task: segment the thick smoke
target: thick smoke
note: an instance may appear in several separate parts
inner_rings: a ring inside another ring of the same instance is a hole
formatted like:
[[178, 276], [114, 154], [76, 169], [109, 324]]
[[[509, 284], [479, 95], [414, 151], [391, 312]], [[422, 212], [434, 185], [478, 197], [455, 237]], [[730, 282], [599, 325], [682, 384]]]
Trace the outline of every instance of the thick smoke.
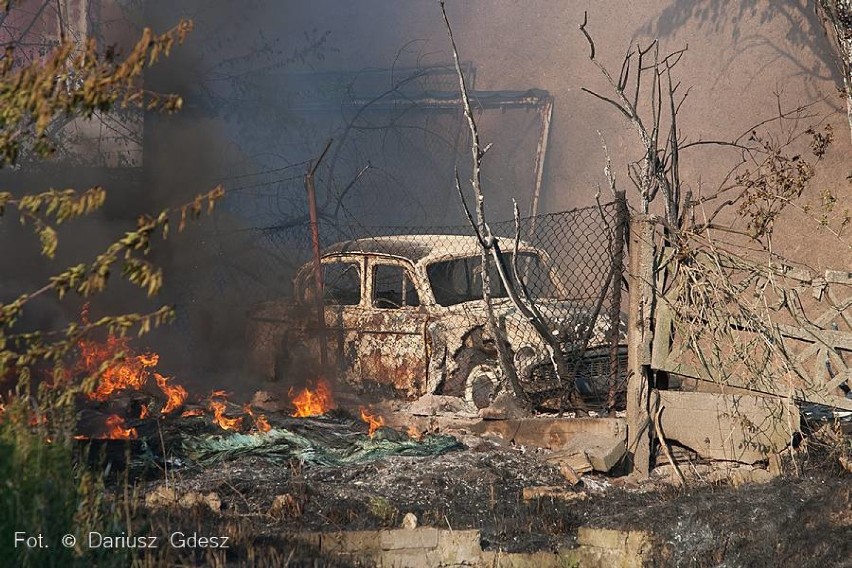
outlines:
[[[37, 243], [6, 217], [0, 223], [5, 258], [0, 301], [39, 286], [55, 268], [86, 259], [132, 224], [137, 214], [180, 204], [221, 183], [228, 193], [214, 215], [190, 224], [185, 232], [157, 245], [154, 258], [165, 267], [166, 287], [158, 300], [177, 305], [177, 325], [153, 333], [141, 342], [161, 352], [164, 371], [195, 388], [251, 389], [244, 365], [245, 312], [254, 302], [286, 296], [294, 268], [307, 259], [308, 244], [303, 174], [331, 137], [332, 151], [317, 172], [324, 245], [368, 230], [366, 225], [449, 225], [463, 220], [451, 180], [457, 165], [464, 181], [468, 162], [464, 124], [458, 109], [428, 114], [402, 102], [431, 94], [456, 92], [456, 78], [446, 71], [451, 57], [437, 2], [388, 0], [250, 1], [196, 0], [178, 3], [155, 0], [133, 14], [105, 2], [90, 2], [89, 29], [125, 46], [144, 25], [161, 32], [188, 16], [196, 25], [187, 42], [145, 74], [148, 89], [182, 94], [185, 108], [175, 116], [145, 115], [141, 162], [130, 168], [74, 167], [64, 162], [35, 170], [2, 173], [4, 185], [17, 190], [104, 185], [110, 193], [105, 211], [64, 231], [59, 259], [47, 265], [34, 259]], [[664, 34], [664, 51], [690, 46], [680, 76], [692, 88], [680, 125], [691, 138], [729, 138], [773, 112], [775, 90], [794, 105], [821, 96], [827, 101], [815, 110], [836, 114], [835, 71], [829, 67], [826, 39], [814, 31], [809, 40], [791, 32], [800, 20], [813, 27], [812, 17], [796, 12], [772, 13], [771, 2], [748, 2], [749, 9], [730, 16], [722, 9], [692, 14], [681, 1], [521, 2], [478, 0], [448, 4], [448, 12], [476, 91], [546, 89], [555, 99], [539, 212], [593, 204], [597, 186], [603, 183], [603, 156], [597, 131], [606, 138], [620, 184], [628, 186], [624, 164], [638, 157], [630, 128], [612, 109], [581, 91], [582, 86], [606, 92], [606, 85], [588, 59], [588, 47], [576, 27], [589, 9], [589, 28], [598, 40], [598, 57], [615, 69], [628, 45]], [[534, 111], [485, 111], [480, 116], [484, 140], [495, 144], [485, 162], [485, 183], [494, 217], [506, 217], [513, 196], [529, 204], [539, 126]], [[696, 193], [728, 170], [732, 156], [719, 153], [683, 165], [684, 177]], [[104, 313], [141, 309], [155, 304], [120, 283], [92, 307]], [[74, 320], [80, 305], [72, 301], [64, 309], [49, 301], [27, 312], [31, 327]], [[846, 139], [827, 161], [840, 170], [850, 150]]]

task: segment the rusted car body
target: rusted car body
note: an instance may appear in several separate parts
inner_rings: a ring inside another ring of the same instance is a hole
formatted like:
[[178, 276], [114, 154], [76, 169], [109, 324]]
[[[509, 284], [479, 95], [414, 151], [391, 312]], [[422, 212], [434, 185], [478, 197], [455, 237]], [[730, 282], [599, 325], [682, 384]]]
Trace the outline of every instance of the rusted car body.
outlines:
[[[326, 249], [322, 255], [324, 326], [318, 326], [313, 263], [306, 264], [295, 275], [293, 300], [265, 302], [254, 307], [249, 314], [250, 365], [254, 372], [279, 379], [321, 375], [319, 341], [325, 341], [329, 367], [348, 383], [363, 388], [382, 386], [392, 389], [397, 397], [413, 398], [430, 393], [460, 396], [482, 408], [504, 387], [493, 339], [489, 337], [485, 306], [482, 296], [479, 243], [473, 236], [420, 235], [370, 238], [339, 243]], [[518, 248], [518, 266], [554, 333], [572, 342], [590, 325], [591, 309], [566, 300], [553, 275], [547, 253], [521, 241]], [[544, 342], [508, 299], [496, 275], [491, 280], [493, 310], [508, 339], [519, 378], [527, 385], [546, 375], [551, 363]], [[611, 324], [603, 314], [594, 321], [589, 346], [609, 346]], [[501, 238], [501, 249], [513, 252], [515, 243]]]

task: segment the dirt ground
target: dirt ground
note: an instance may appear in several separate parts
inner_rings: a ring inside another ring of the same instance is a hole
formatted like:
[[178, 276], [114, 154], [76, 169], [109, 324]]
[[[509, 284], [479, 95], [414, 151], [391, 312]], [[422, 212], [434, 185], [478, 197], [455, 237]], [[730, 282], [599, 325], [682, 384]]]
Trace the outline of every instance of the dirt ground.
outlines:
[[[334, 558], [319, 558], [316, 551], [293, 540], [292, 534], [307, 531], [343, 531], [398, 527], [406, 513], [414, 513], [420, 526], [481, 530], [483, 549], [510, 552], [553, 550], [574, 545], [578, 526], [648, 530], [656, 536], [654, 557], [659, 565], [708, 566], [852, 566], [852, 479], [830, 455], [816, 450], [799, 460], [800, 474], [783, 476], [764, 484], [748, 484], [735, 488], [730, 483], [694, 481], [684, 489], [655, 475], [644, 484], [601, 475], [587, 475], [579, 485], [571, 486], [554, 467], [543, 461], [547, 451], [504, 444], [501, 440], [461, 436], [462, 447], [431, 457], [390, 456], [365, 463], [324, 467], [292, 461], [282, 466], [252, 455], [224, 461], [213, 467], [174, 467], [169, 474], [169, 486], [175, 497], [203, 496], [194, 507], [157, 506], [151, 495], [163, 492], [163, 477], [152, 471], [140, 485], [140, 497], [148, 502], [138, 510], [150, 534], [178, 528], [232, 536], [233, 546], [223, 556], [207, 551], [194, 556], [166, 559], [174, 562], [243, 564], [340, 565]], [[534, 486], [562, 486], [568, 491], [586, 493], [586, 499], [568, 502], [551, 498], [523, 501], [522, 490]]]

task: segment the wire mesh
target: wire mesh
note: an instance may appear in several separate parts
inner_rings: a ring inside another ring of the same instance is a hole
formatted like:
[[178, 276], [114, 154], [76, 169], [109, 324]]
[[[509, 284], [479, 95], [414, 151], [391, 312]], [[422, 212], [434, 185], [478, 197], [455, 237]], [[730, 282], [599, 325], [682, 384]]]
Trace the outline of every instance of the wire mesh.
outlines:
[[[516, 225], [514, 219], [490, 223], [514, 283], [527, 288], [536, 308], [559, 339], [567, 373], [559, 380], [549, 360], [539, 360], [535, 366], [519, 373], [519, 379], [535, 406], [544, 409], [565, 409], [577, 403], [566, 394], [576, 391], [587, 405], [609, 409], [623, 407], [626, 378], [626, 351], [623, 347], [624, 330], [620, 315], [621, 297], [623, 231], [627, 221], [624, 209], [618, 202], [519, 219], [518, 261], [514, 261]], [[472, 333], [487, 329], [483, 311], [480, 248], [470, 225], [438, 226], [374, 226], [320, 223], [319, 230], [323, 243], [335, 242], [324, 249], [326, 254], [335, 252], [390, 256], [410, 260], [413, 266], [424, 266], [423, 272], [397, 276], [393, 271], [366, 273], [374, 297], [361, 301], [361, 290], [341, 290], [342, 280], [335, 279], [334, 271], [325, 270], [326, 303], [339, 303], [342, 297], [354, 299], [348, 302], [383, 309], [429, 305], [433, 313], [452, 312], [453, 317], [445, 320], [457, 328], [451, 332]], [[503, 328], [511, 328], [510, 343], [514, 357], [526, 346], [543, 345], [534, 328], [519, 319], [497, 274], [496, 266], [489, 264], [491, 296]], [[292, 267], [310, 262], [310, 224], [305, 223], [266, 235], [278, 249], [290, 251]], [[465, 376], [445, 383], [443, 393], [464, 396]], [[365, 284], [343, 269], [351, 277], [342, 285], [356, 288]], [[306, 267], [304, 288], [310, 286], [312, 274]], [[413, 279], [421, 282], [419, 295], [413, 295]], [[469, 370], [459, 369], [464, 376]]]

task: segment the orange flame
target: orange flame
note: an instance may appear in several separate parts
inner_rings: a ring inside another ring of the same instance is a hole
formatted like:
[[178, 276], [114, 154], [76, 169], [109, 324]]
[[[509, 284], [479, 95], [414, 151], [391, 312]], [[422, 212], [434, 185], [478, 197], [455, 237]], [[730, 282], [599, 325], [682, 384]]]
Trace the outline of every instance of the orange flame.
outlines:
[[200, 416], [204, 414], [204, 413], [203, 409], [197, 408], [191, 408], [193, 409], [188, 409], [181, 413], [181, 417], [187, 417]]
[[187, 397], [187, 392], [185, 388], [179, 385], [168, 385], [169, 378], [163, 376], [155, 372], [154, 376], [159, 387], [168, 399], [166, 404], [161, 411], [164, 415], [172, 412], [182, 406]]
[[317, 381], [315, 390], [305, 388], [290, 400], [296, 409], [292, 416], [295, 417], [307, 417], [320, 415], [324, 414], [335, 407], [330, 390], [327, 384], [323, 379]]
[[271, 426], [264, 415], [259, 415], [254, 418], [255, 424], [257, 428], [260, 432], [268, 432], [271, 430]]
[[368, 413], [366, 409], [362, 407], [360, 410], [360, 415], [362, 420], [369, 425], [369, 431], [368, 433], [371, 438], [373, 437], [376, 430], [384, 425], [384, 420], [382, 416], [376, 415], [372, 415]]
[[407, 429], [407, 435], [412, 439], [416, 440], [420, 440], [423, 436], [423, 432], [415, 427], [410, 425]]
[[[155, 354], [146, 354], [135, 356], [129, 346], [129, 338], [109, 336], [104, 343], [91, 340], [81, 340], [79, 344], [81, 355], [80, 365], [91, 374], [98, 374], [100, 380], [96, 389], [87, 395], [93, 400], [102, 401], [107, 399], [114, 393], [121, 390], [140, 390], [145, 383], [149, 373], [149, 369], [157, 364], [159, 357]], [[108, 366], [102, 370], [103, 365], [109, 361]]]
[[[97, 386], [88, 396], [91, 400], [104, 401], [120, 390], [141, 390], [152, 372], [159, 387], [168, 400], [161, 411], [164, 415], [179, 409], [187, 398], [187, 392], [183, 386], [168, 384], [169, 379], [153, 371], [159, 361], [159, 355], [155, 353], [146, 353], [137, 355], [129, 345], [129, 338], [109, 335], [104, 342], [88, 339], [79, 340], [80, 357], [75, 367], [76, 371], [98, 376], [99, 380]], [[89, 323], [89, 305], [85, 304], [80, 319], [85, 324]], [[143, 408], [141, 418], [150, 417], [150, 408]]]
[[105, 437], [109, 439], [137, 439], [137, 433], [135, 428], [125, 428], [125, 421], [121, 416], [115, 415], [110, 415], [106, 420], [107, 431]]
[[266, 418], [264, 414], [255, 415], [250, 405], [251, 404], [246, 403], [243, 408], [245, 413], [249, 415], [252, 419], [258, 431], [265, 433], [271, 430], [271, 426]]
[[209, 404], [214, 416], [212, 421], [224, 430], [239, 430], [242, 425], [242, 417], [230, 418], [225, 416], [225, 403], [217, 400], [211, 400]]
[[145, 404], [147, 405], [142, 405], [139, 418], [144, 419], [149, 417], [151, 413], [149, 407], [149, 405]]

